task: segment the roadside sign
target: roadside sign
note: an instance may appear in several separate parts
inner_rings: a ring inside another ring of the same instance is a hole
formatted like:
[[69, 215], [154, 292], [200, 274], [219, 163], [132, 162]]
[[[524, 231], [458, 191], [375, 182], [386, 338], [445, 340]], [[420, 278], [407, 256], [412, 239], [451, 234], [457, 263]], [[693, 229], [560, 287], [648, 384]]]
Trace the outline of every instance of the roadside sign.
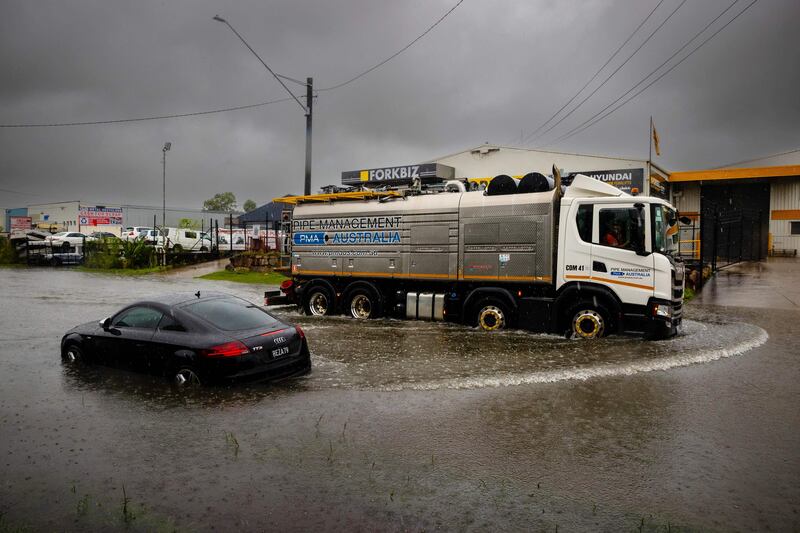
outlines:
[[80, 224], [89, 226], [108, 225], [122, 225], [123, 213], [122, 208], [116, 208], [101, 206], [80, 206], [79, 213]]

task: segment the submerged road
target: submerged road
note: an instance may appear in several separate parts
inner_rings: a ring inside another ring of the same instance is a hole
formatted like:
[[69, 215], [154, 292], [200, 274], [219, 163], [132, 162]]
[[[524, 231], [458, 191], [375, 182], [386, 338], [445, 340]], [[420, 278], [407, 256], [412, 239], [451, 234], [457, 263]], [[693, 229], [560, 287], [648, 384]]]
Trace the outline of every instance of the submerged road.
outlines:
[[50, 269], [0, 269], [0, 529], [28, 526], [36, 530], [266, 530], [638, 530], [797, 530], [800, 526], [800, 368], [797, 345], [799, 308], [775, 303], [779, 293], [791, 301], [800, 282], [800, 263], [788, 260], [723, 272], [687, 310], [687, 324], [680, 338], [654, 343], [622, 337], [586, 342], [514, 331], [491, 335], [452, 325], [382, 320], [360, 324], [344, 318], [317, 319], [279, 310], [307, 330], [315, 368], [308, 378], [273, 384], [179, 392], [159, 379], [101, 367], [74, 369], [62, 367], [57, 347], [62, 333], [77, 323], [106, 317], [123, 305], [151, 294], [181, 290], [223, 290], [259, 302], [263, 287], [162, 276], [127, 278]]

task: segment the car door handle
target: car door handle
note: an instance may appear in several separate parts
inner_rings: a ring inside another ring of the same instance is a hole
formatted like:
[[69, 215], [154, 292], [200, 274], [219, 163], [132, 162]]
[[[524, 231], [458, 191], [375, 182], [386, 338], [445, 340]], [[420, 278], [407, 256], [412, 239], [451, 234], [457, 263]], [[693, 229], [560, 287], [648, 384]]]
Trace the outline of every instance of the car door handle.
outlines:
[[607, 269], [605, 263], [597, 261], [593, 261], [593, 270], [597, 272], [603, 272], [603, 273], [607, 272]]

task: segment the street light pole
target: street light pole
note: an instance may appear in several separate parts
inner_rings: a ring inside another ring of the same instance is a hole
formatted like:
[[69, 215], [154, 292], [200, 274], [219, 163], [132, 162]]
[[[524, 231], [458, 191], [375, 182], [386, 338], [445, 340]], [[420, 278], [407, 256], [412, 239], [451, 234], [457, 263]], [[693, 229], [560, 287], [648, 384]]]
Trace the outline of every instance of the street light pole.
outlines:
[[162, 190], [162, 228], [166, 226], [165, 220], [166, 190], [166, 152], [171, 149], [171, 142], [166, 142], [162, 150], [163, 185]]
[[[308, 77], [306, 83], [275, 73], [245, 40], [227, 20], [216, 14], [212, 19], [225, 24], [240, 40], [262, 64], [275, 78], [292, 97], [303, 109], [306, 116], [306, 146], [305, 169], [304, 194], [308, 196], [311, 192], [311, 161], [312, 139], [312, 112], [313, 90], [313, 78]], [[304, 106], [295, 94], [291, 92], [281, 78], [283, 78], [306, 86], [306, 105]]]

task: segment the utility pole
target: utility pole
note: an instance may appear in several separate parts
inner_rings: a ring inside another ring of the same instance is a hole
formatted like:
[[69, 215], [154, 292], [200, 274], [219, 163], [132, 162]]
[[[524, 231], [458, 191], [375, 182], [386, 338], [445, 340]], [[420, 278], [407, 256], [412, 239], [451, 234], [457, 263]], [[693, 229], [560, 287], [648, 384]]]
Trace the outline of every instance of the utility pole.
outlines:
[[311, 181], [312, 151], [312, 120], [313, 98], [313, 77], [307, 77], [306, 88], [306, 146], [304, 194], [311, 195]]
[[163, 155], [162, 158], [163, 178], [162, 199], [162, 228], [166, 227], [165, 220], [165, 195], [166, 187], [165, 189], [166, 175], [166, 152], [171, 149], [171, 142], [166, 142], [162, 150]]

